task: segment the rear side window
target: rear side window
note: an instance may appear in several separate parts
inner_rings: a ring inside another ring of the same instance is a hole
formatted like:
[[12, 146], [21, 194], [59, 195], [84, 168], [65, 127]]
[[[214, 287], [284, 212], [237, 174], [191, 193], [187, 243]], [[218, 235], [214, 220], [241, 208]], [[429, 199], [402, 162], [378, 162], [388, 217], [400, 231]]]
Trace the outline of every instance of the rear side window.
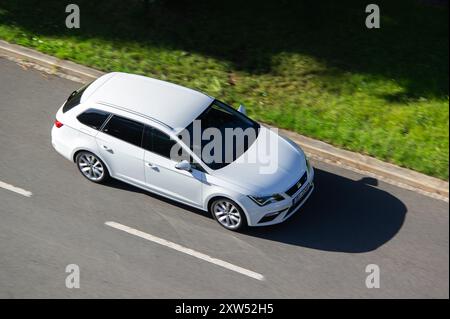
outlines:
[[147, 150], [154, 153], [167, 158], [170, 158], [170, 153], [172, 148], [176, 143], [176, 141], [172, 140], [170, 136], [152, 127], [147, 126], [145, 127], [144, 140], [143, 147]]
[[114, 115], [108, 122], [103, 129], [103, 132], [107, 134], [115, 137], [131, 144], [141, 147], [142, 135], [143, 135], [144, 125], [135, 121], [118, 116]]
[[81, 123], [97, 130], [99, 130], [109, 115], [109, 113], [99, 110], [93, 109], [89, 109], [77, 116], [77, 118]]
[[63, 113], [67, 112], [68, 111], [74, 107], [80, 104], [81, 98], [87, 87], [91, 84], [89, 83], [77, 90], [72, 92], [70, 96], [68, 98], [62, 109]]

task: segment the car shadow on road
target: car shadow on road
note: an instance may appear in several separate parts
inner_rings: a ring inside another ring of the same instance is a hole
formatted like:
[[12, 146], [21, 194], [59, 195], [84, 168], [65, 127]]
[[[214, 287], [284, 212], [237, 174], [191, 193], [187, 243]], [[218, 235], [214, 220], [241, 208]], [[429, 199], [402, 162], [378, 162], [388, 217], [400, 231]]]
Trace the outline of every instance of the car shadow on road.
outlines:
[[275, 226], [249, 229], [245, 234], [266, 239], [309, 248], [328, 251], [355, 253], [364, 253], [378, 248], [394, 237], [403, 225], [407, 209], [403, 202], [391, 194], [376, 187], [378, 183], [377, 179], [365, 177], [356, 181], [318, 169], [316, 169], [315, 183], [316, 189], [307, 202], [296, 215], [284, 223]]
[[[377, 188], [377, 179], [365, 177], [356, 181], [323, 170], [315, 169], [315, 181], [316, 189], [307, 202], [292, 218], [282, 224], [271, 226], [250, 228], [243, 231], [243, 236], [251, 236], [298, 246], [327, 251], [358, 253], [371, 251], [383, 245], [395, 236], [402, 226], [405, 219], [407, 208], [399, 199], [387, 192]], [[107, 185], [116, 188], [145, 194], [191, 212], [211, 218], [208, 213], [146, 191], [116, 180], [111, 180]]]
[[151, 197], [169, 204], [180, 208], [181, 209], [189, 211], [203, 216], [212, 218], [209, 213], [200, 209], [195, 208], [190, 206], [173, 200], [145, 190], [126, 183], [116, 179], [110, 178], [104, 185], [107, 186], [127, 191], [144, 194]]

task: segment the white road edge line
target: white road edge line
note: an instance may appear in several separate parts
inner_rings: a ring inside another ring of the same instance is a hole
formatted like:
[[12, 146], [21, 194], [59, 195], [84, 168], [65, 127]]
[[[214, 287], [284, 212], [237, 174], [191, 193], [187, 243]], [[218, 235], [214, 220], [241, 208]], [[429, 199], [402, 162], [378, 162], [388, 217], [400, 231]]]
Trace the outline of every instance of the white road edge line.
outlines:
[[127, 226], [112, 221], [108, 221], [104, 224], [117, 229], [153, 242], [200, 259], [222, 267], [261, 281], [265, 280], [264, 276], [260, 274], [224, 261], [196, 251], [192, 249], [184, 247], [180, 245], [158, 237], [152, 235]]
[[31, 197], [32, 196], [32, 192], [28, 191], [18, 187], [13, 186], [13, 185], [0, 181], [0, 187], [8, 190], [19, 194], [27, 197]]

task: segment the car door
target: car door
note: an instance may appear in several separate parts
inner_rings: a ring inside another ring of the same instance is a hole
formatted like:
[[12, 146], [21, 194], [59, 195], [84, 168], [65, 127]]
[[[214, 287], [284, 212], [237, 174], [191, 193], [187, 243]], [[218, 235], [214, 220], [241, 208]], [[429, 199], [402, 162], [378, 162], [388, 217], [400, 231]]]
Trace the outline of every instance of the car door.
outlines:
[[143, 160], [144, 158], [144, 151], [141, 147], [142, 137], [144, 126], [143, 124], [121, 116], [113, 115], [104, 126], [102, 130], [97, 134], [96, 139], [100, 154], [108, 164], [111, 171], [112, 176], [125, 181], [145, 187], [145, 176]]
[[144, 164], [147, 187], [155, 191], [177, 200], [196, 206], [202, 207], [202, 189], [205, 178], [204, 172], [200, 166], [193, 165], [192, 171], [179, 170], [174, 166], [179, 162], [170, 158], [170, 152], [172, 148], [177, 142], [173, 140], [166, 134], [155, 128], [149, 126], [145, 126], [143, 144], [144, 150]]

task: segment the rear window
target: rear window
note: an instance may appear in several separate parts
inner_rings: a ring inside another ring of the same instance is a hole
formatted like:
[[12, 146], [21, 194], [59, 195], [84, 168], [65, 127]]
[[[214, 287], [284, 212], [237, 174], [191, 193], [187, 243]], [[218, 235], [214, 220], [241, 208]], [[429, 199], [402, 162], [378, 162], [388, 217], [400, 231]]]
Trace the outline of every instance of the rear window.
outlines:
[[77, 118], [81, 123], [90, 127], [94, 129], [99, 130], [109, 115], [109, 113], [100, 110], [94, 109], [89, 109], [77, 116]]
[[63, 107], [63, 113], [67, 112], [68, 111], [74, 107], [80, 104], [81, 98], [84, 92], [90, 84], [91, 83], [89, 83], [77, 90], [72, 92], [68, 98], [66, 102]]

